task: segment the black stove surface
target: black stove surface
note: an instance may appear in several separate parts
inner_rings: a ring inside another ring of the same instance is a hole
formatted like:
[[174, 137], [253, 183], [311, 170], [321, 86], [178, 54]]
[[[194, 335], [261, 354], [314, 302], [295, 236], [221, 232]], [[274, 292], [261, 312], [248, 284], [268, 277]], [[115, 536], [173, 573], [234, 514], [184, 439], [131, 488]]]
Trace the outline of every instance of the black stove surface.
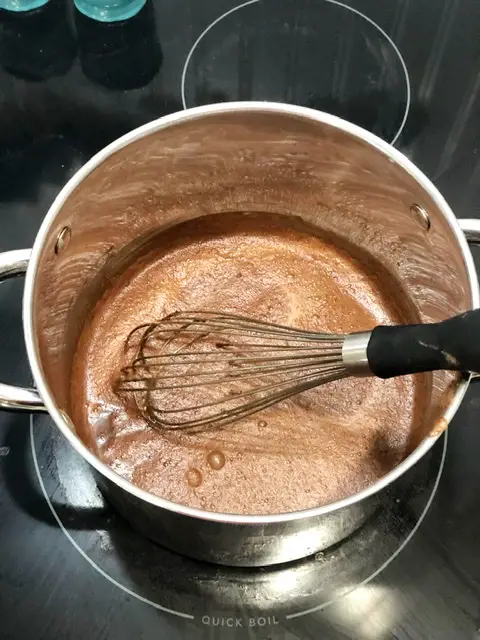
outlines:
[[[480, 217], [480, 4], [475, 0], [350, 0], [344, 3], [331, 0], [208, 0], [157, 0], [128, 22], [108, 25], [92, 22], [58, 0], [24, 16], [0, 13], [0, 250], [30, 247], [42, 219], [62, 185], [94, 153], [126, 131], [155, 118], [191, 106], [231, 100], [272, 100], [304, 105], [334, 113], [367, 128], [402, 150], [435, 182], [459, 217]], [[448, 432], [410, 474], [386, 496], [383, 505], [359, 531], [333, 549], [292, 565], [262, 570], [225, 569], [189, 560], [163, 549], [137, 534], [103, 501], [84, 463], [61, 437], [49, 417], [0, 413], [0, 637], [5, 639], [140, 640], [191, 638], [458, 640], [480, 638], [480, 468], [478, 464], [480, 388], [473, 383]], [[0, 285], [0, 379], [21, 385], [30, 383], [21, 323], [21, 279]]]

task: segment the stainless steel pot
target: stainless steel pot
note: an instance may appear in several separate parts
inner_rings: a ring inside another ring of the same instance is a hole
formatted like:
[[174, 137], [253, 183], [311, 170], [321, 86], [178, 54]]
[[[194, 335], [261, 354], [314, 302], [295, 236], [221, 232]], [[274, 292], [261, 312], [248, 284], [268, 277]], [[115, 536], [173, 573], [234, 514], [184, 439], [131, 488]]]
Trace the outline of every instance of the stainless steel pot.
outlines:
[[37, 390], [0, 384], [0, 407], [47, 411], [78, 454], [88, 461], [105, 496], [136, 527], [165, 546], [192, 557], [228, 565], [253, 566], [274, 564], [303, 557], [332, 545], [354, 531], [372, 511], [381, 491], [401, 476], [427, 452], [455, 414], [469, 382], [444, 372], [433, 373], [429, 407], [412, 443], [412, 452], [402, 463], [375, 484], [357, 494], [328, 506], [288, 514], [253, 516], [212, 513], [174, 503], [141, 490], [104, 465], [77, 436], [69, 415], [70, 371], [76, 343], [87, 316], [112, 277], [142, 244], [159, 230], [197, 216], [230, 211], [264, 211], [298, 216], [324, 232], [332, 232], [364, 249], [394, 275], [396, 286], [408, 296], [414, 312], [421, 321], [437, 321], [479, 305], [478, 281], [465, 236], [480, 239], [480, 223], [475, 220], [458, 221], [437, 189], [406, 157], [375, 136], [354, 125], [326, 113], [282, 104], [249, 102], [205, 106], [164, 117], [127, 134], [97, 154], [64, 187], [49, 210], [32, 249], [8, 252], [0, 256], [0, 279], [26, 272], [23, 314], [26, 347]]

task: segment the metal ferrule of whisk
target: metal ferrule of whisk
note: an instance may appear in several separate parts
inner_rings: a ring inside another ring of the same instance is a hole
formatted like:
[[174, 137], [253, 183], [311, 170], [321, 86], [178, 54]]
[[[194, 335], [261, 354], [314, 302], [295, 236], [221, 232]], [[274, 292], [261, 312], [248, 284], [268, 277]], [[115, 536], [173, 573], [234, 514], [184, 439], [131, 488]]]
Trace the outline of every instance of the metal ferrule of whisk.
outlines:
[[343, 363], [347, 371], [357, 376], [367, 375], [372, 375], [367, 355], [367, 349], [372, 333], [371, 331], [363, 331], [349, 334], [345, 336], [342, 348], [342, 357]]

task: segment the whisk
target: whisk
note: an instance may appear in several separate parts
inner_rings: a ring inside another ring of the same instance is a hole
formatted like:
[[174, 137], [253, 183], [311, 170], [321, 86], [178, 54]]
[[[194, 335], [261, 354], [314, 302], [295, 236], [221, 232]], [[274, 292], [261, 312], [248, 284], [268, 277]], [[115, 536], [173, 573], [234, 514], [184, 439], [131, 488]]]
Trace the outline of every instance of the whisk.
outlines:
[[176, 312], [156, 322], [136, 327], [128, 336], [125, 348], [131, 363], [122, 368], [116, 384], [116, 392], [127, 401], [132, 398], [138, 410], [148, 423], [156, 428], [197, 430], [226, 426], [317, 386], [351, 376], [376, 376], [384, 379], [407, 374], [437, 370], [480, 371], [480, 310], [473, 310], [439, 323], [395, 326], [379, 326], [370, 331], [344, 335], [311, 332], [231, 314], [202, 311]]

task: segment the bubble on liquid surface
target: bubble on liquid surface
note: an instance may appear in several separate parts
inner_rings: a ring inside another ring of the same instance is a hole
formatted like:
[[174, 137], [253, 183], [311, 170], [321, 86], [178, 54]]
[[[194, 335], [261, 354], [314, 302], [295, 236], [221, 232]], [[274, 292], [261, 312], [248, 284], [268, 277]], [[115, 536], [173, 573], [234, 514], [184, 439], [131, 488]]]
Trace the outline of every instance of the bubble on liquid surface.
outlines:
[[207, 457], [207, 461], [210, 467], [215, 470], [220, 470], [225, 464], [225, 456], [220, 450], [214, 450], [209, 453]]
[[202, 482], [202, 476], [201, 472], [197, 469], [192, 467], [187, 471], [186, 478], [189, 485], [190, 486], [195, 488], [196, 487], [200, 486]]

